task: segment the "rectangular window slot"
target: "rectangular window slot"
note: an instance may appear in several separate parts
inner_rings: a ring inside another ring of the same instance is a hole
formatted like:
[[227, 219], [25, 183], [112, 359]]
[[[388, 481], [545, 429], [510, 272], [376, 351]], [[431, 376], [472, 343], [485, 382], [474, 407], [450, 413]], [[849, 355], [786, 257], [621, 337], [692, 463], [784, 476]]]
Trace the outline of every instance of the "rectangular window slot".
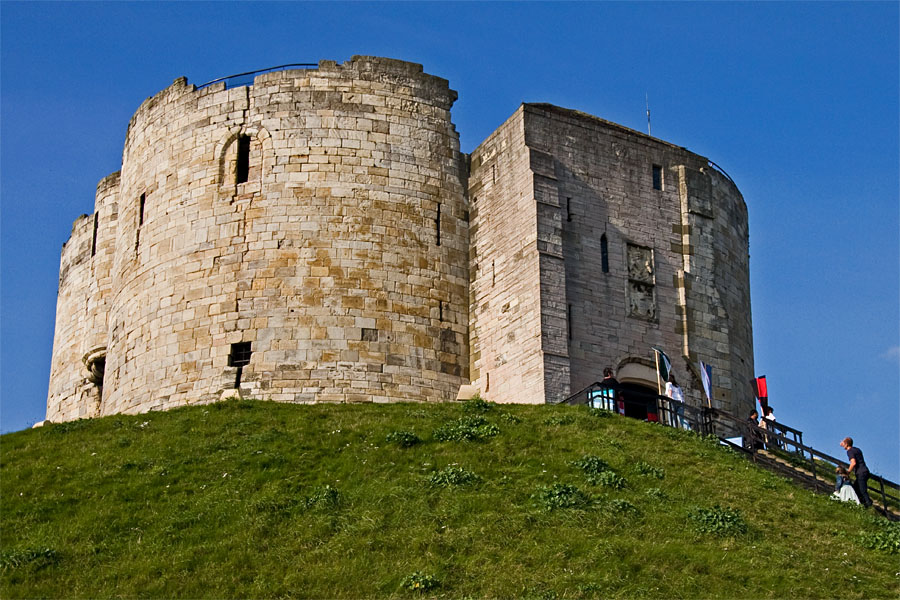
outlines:
[[653, 189], [658, 190], [663, 190], [663, 180], [662, 167], [659, 165], [653, 165], [652, 168], [653, 185]]
[[566, 205], [567, 221], [570, 222], [572, 221], [571, 204], [571, 198], [567, 196], [566, 201]]
[[249, 176], [250, 136], [243, 135], [238, 138], [236, 173], [236, 184], [247, 183]]
[[375, 328], [361, 328], [361, 341], [367, 341], [374, 342], [378, 341], [378, 330]]
[[142, 226], [144, 222], [145, 202], [146, 198], [146, 194], [142, 193], [139, 199], [138, 227]]
[[93, 230], [91, 252], [92, 257], [96, 255], [97, 245], [97, 241], [99, 221], [99, 212], [94, 212]]
[[601, 268], [603, 273], [609, 273], [608, 243], [606, 234], [604, 232], [601, 236], [600, 244], [601, 242]]
[[441, 205], [440, 202], [437, 206], [436, 225], [436, 245], [439, 246], [441, 245]]
[[234, 388], [238, 389], [240, 385], [243, 367], [249, 365], [252, 353], [251, 342], [231, 343], [231, 349], [228, 360], [228, 366], [237, 367]]

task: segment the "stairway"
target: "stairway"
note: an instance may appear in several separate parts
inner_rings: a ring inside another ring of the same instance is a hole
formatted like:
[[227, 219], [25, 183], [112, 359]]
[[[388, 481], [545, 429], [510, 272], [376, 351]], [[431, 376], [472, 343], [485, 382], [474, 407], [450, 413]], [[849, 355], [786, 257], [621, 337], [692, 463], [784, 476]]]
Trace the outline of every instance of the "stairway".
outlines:
[[[752, 460], [768, 469], [791, 479], [806, 488], [816, 492], [830, 494], [834, 492], [833, 478], [829, 483], [828, 475], [824, 470], [815, 474], [807, 468], [794, 464], [790, 461], [768, 450], [757, 450], [754, 454]], [[892, 521], [900, 521], [900, 513], [894, 506], [887, 506], [870, 491], [870, 496], [873, 502], [873, 509]]]

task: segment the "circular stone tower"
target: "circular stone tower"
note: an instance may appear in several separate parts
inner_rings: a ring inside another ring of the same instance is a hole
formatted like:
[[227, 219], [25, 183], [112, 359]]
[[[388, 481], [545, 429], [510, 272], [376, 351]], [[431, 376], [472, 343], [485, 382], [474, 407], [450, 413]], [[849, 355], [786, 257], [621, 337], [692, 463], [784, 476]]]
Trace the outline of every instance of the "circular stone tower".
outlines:
[[[72, 333], [58, 319], [48, 409], [49, 420], [158, 409], [214, 400], [239, 392], [258, 398], [292, 402], [431, 401], [454, 399], [461, 384], [467, 382], [468, 233], [463, 164], [449, 109], [457, 97], [445, 80], [425, 74], [420, 65], [382, 58], [356, 57], [341, 65], [323, 60], [317, 68], [264, 73], [240, 88], [222, 82], [198, 89], [181, 79], [141, 105], [128, 126], [120, 177], [109, 178], [98, 193], [98, 216], [77, 221], [72, 235], [78, 247], [64, 251], [63, 262], [80, 268], [67, 274], [59, 296], [58, 315], [76, 315], [76, 304], [89, 298], [89, 347], [80, 351], [81, 362], [70, 361]], [[92, 377], [99, 391], [89, 405], [73, 396]], [[85, 255], [94, 231], [110, 250]], [[108, 279], [95, 282], [93, 261], [107, 265]]]

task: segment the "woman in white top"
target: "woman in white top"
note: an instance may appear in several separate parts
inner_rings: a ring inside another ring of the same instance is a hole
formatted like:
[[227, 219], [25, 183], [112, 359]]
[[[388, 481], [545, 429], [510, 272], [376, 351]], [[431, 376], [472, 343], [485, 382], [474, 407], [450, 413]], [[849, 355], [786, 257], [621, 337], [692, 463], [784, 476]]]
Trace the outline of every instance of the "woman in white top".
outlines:
[[678, 426], [684, 429], [689, 428], [684, 417], [684, 400], [683, 393], [674, 376], [674, 374], [670, 373], [665, 388], [665, 395], [671, 398], [670, 407], [676, 414], [675, 420]]

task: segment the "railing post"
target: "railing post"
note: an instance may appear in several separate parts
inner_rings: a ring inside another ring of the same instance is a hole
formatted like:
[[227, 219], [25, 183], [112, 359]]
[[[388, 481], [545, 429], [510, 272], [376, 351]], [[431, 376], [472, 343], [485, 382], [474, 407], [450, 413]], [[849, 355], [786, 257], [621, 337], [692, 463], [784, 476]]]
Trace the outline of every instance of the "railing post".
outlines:
[[813, 479], [815, 483], [815, 484], [817, 488], [817, 482], [818, 482], [816, 473], [815, 460], [812, 450], [810, 448], [810, 461], [811, 471], [813, 475]]

